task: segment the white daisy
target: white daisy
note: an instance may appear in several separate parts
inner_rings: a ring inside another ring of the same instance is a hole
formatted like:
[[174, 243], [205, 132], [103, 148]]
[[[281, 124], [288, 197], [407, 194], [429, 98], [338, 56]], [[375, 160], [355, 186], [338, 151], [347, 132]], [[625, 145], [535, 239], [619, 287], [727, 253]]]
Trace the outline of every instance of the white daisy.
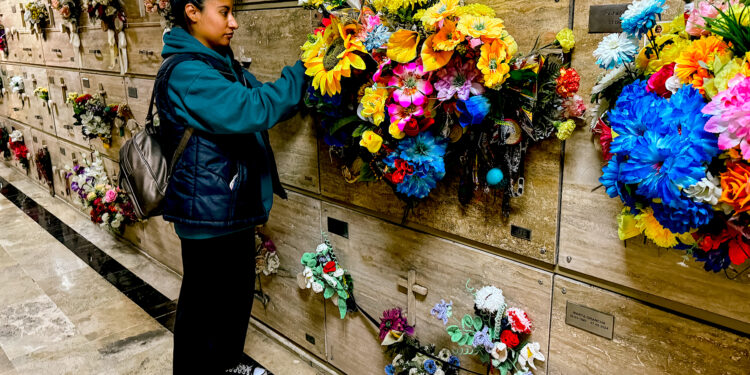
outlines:
[[633, 61], [637, 51], [636, 44], [624, 33], [607, 35], [599, 44], [597, 49], [592, 53], [597, 59], [597, 64], [604, 69], [611, 69]]

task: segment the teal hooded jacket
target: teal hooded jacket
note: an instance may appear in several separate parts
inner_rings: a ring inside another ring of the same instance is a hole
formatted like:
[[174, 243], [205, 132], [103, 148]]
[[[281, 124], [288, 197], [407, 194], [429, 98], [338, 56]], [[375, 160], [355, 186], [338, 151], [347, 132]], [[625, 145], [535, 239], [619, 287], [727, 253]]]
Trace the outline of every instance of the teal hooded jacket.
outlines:
[[[272, 83], [261, 83], [251, 74], [243, 69], [243, 73], [252, 88], [244, 87], [239, 76], [235, 82], [228, 80], [218, 71], [204, 62], [193, 60], [183, 62], [175, 67], [168, 81], [168, 94], [178, 118], [186, 125], [201, 131], [213, 134], [255, 134], [259, 145], [265, 149], [265, 144], [259, 132], [267, 130], [289, 115], [300, 101], [304, 92], [305, 82], [304, 68], [301, 61], [290, 67], [285, 67], [279, 79]], [[185, 53], [204, 54], [225, 62], [231, 72], [233, 56], [230, 49], [223, 53], [206, 47], [181, 27], [175, 27], [164, 35], [164, 47], [161, 55], [166, 58], [174, 54]], [[183, 223], [175, 223], [176, 232], [181, 238], [202, 239], [228, 234], [245, 228], [224, 228], [208, 227]], [[273, 200], [273, 190], [270, 176], [265, 172], [261, 177], [261, 196], [256, 198], [262, 200], [266, 213], [270, 212]]]

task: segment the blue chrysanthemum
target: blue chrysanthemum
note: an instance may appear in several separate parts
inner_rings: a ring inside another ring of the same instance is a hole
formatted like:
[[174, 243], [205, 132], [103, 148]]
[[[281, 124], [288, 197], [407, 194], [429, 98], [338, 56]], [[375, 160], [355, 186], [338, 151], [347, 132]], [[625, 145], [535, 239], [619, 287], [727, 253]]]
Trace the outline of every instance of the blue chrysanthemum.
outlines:
[[632, 36], [639, 38], [656, 25], [656, 19], [661, 17], [661, 13], [669, 7], [665, 5], [666, 0], [637, 0], [628, 6], [627, 10], [620, 16], [622, 30]]
[[681, 89], [670, 98], [667, 105], [663, 106], [659, 112], [659, 120], [670, 127], [669, 131], [677, 133], [685, 140], [683, 151], [699, 162], [708, 163], [720, 153], [716, 135], [705, 131], [704, 126], [710, 116], [704, 114], [700, 111], [706, 105], [703, 95], [690, 84]]
[[389, 167], [394, 168], [396, 159], [402, 159], [408, 162], [414, 167], [414, 173], [410, 175], [405, 176], [404, 181], [396, 186], [396, 191], [407, 196], [422, 198], [426, 197], [429, 193], [445, 175], [445, 169], [444, 158], [447, 143], [444, 138], [437, 138], [428, 132], [423, 132], [414, 137], [402, 140], [398, 145], [397, 149], [386, 157], [384, 161]]
[[460, 113], [459, 122], [462, 127], [467, 127], [465, 126], [480, 124], [488, 113], [490, 108], [489, 100], [485, 97], [480, 95], [475, 95], [466, 100], [458, 100], [456, 103], [456, 107]]
[[710, 204], [696, 202], [689, 199], [683, 199], [678, 201], [685, 206], [677, 208], [654, 203], [650, 205], [653, 209], [654, 217], [658, 220], [660, 224], [674, 233], [684, 233], [709, 223], [713, 216], [714, 212]]
[[617, 101], [615, 108], [611, 110], [608, 116], [612, 130], [617, 134], [611, 144], [610, 152], [617, 154], [630, 153], [644, 133], [649, 129], [653, 129], [658, 127], [663, 123], [658, 116], [659, 109], [655, 107], [660, 103], [661, 98], [657, 95], [646, 90], [646, 82], [638, 80], [623, 88], [623, 91]]
[[632, 197], [627, 192], [621, 176], [621, 168], [623, 164], [622, 158], [614, 154], [614, 156], [603, 169], [603, 173], [599, 180], [600, 183], [606, 188], [606, 192], [610, 198], [620, 197], [623, 203], [627, 204], [632, 201]]
[[387, 43], [392, 33], [389, 30], [386, 26], [381, 25], [377, 25], [372, 31], [367, 34], [366, 39], [364, 45], [368, 52], [381, 47], [386, 43]]
[[728, 252], [724, 247], [719, 249], [706, 252], [700, 249], [694, 249], [692, 254], [696, 262], [705, 262], [704, 266], [704, 270], [708, 271], [719, 272], [729, 267], [731, 263]]

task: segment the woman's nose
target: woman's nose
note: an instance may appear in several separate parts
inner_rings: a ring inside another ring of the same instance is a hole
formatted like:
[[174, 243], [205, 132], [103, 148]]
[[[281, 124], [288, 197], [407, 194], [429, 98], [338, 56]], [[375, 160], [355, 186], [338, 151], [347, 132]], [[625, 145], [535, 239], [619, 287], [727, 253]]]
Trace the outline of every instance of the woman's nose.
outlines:
[[232, 29], [236, 29], [238, 28], [238, 24], [236, 20], [233, 15], [230, 14], [229, 18], [229, 22], [228, 27]]

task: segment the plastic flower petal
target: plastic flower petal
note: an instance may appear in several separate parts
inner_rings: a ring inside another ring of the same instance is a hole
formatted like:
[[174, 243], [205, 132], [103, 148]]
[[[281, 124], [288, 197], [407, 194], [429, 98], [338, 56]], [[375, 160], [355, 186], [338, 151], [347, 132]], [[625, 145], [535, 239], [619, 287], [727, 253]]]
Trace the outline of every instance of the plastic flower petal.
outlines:
[[421, 57], [425, 73], [440, 69], [448, 63], [453, 55], [454, 51], [452, 50], [443, 51], [434, 49], [433, 46], [434, 42], [433, 41], [436, 36], [434, 33], [425, 40], [421, 53]]
[[556, 34], [556, 41], [561, 47], [564, 53], [568, 53], [575, 46], [575, 42], [574, 35], [572, 30], [568, 28], [564, 28]]
[[669, 7], [665, 5], [666, 0], [635, 0], [620, 17], [621, 21], [622, 30], [631, 35], [639, 38], [656, 25], [656, 18], [661, 16], [661, 13]]
[[718, 147], [725, 150], [740, 146], [743, 158], [750, 161], [750, 77], [738, 75], [730, 81], [727, 89], [718, 93], [701, 111], [711, 117], [705, 124], [705, 131], [719, 134]]
[[407, 64], [399, 64], [393, 71], [394, 74], [389, 81], [389, 86], [396, 86], [397, 88], [393, 93], [393, 99], [403, 107], [407, 107], [411, 105], [421, 106], [425, 103], [427, 95], [430, 95], [433, 91], [433, 87], [428, 78], [420, 60]]
[[722, 173], [720, 177], [722, 190], [721, 201], [730, 204], [734, 209], [736, 213], [747, 212], [750, 208], [750, 165], [743, 162], [737, 162], [731, 161], [727, 163], [727, 171]]
[[485, 97], [480, 95], [470, 97], [468, 100], [460, 100], [456, 102], [456, 107], [460, 113], [459, 122], [462, 127], [480, 124], [484, 119], [488, 113], [490, 108], [489, 100]]
[[503, 34], [504, 26], [502, 19], [482, 16], [479, 17], [467, 15], [460, 19], [457, 26], [457, 30], [463, 34], [475, 38], [484, 37], [492, 39], [501, 38]]
[[420, 39], [419, 34], [415, 31], [400, 29], [392, 34], [387, 44], [387, 57], [394, 61], [401, 63], [407, 63], [415, 59], [417, 55], [417, 48]]
[[363, 147], [367, 148], [370, 153], [377, 153], [380, 149], [382, 145], [383, 140], [381, 136], [374, 132], [370, 130], [363, 132], [359, 145]]
[[439, 78], [433, 85], [436, 90], [438, 90], [437, 99], [441, 101], [452, 99], [454, 96], [461, 100], [467, 100], [470, 95], [480, 95], [484, 93], [484, 88], [480, 83], [475, 81], [481, 73], [476, 69], [474, 61], [467, 61], [462, 64], [457, 62], [445, 68], [440, 70], [436, 73]]
[[607, 35], [599, 44], [597, 48], [593, 53], [594, 57], [597, 58], [597, 63], [601, 68], [610, 69], [618, 67], [624, 64], [632, 62], [637, 52], [637, 48], [634, 42], [624, 33]]
[[304, 63], [307, 75], [313, 77], [312, 86], [320, 90], [321, 94], [333, 96], [341, 92], [341, 77], [350, 77], [352, 68], [364, 70], [366, 66], [364, 60], [354, 52], [365, 52], [364, 46], [352, 37], [356, 30], [356, 25], [345, 25], [339, 22], [337, 18], [332, 17], [331, 22], [323, 32], [322, 39], [325, 45], [319, 48], [316, 54], [311, 53], [318, 47], [311, 47], [305, 52], [309, 52]]
[[384, 119], [385, 115], [385, 105], [388, 95], [388, 89], [373, 86], [365, 89], [364, 95], [360, 101], [362, 107], [361, 114], [364, 117], [372, 120], [375, 125], [380, 125]]
[[434, 5], [426, 10], [421, 18], [423, 24], [432, 26], [437, 24], [439, 27], [443, 27], [443, 21], [448, 17], [453, 15], [456, 9], [459, 2], [458, 0], [441, 0]]
[[710, 77], [711, 73], [708, 68], [712, 65], [715, 57], [719, 54], [728, 53], [728, 45], [719, 38], [715, 36], [709, 36], [693, 41], [692, 44], [684, 49], [676, 60], [675, 73], [683, 83], [692, 83], [694, 87], [704, 93], [703, 84], [704, 79]]
[[648, 207], [646, 209], [642, 210], [640, 214], [636, 215], [636, 221], [637, 219], [639, 229], [643, 230], [646, 237], [652, 240], [658, 246], [668, 248], [674, 247], [678, 244], [677, 237], [674, 233], [663, 227], [654, 216], [652, 208]]
[[494, 88], [498, 87], [503, 84], [509, 75], [510, 69], [509, 62], [512, 56], [509, 52], [508, 45], [501, 40], [495, 40], [490, 43], [483, 44], [481, 48], [481, 55], [476, 65], [484, 75], [485, 87]]
[[643, 229], [639, 228], [635, 216], [631, 213], [629, 208], [625, 207], [623, 209], [617, 217], [618, 227], [618, 235], [619, 239], [623, 241], [641, 234], [643, 231]]
[[[453, 51], [457, 45], [465, 40], [464, 35], [456, 29], [456, 24], [450, 20], [445, 20], [444, 24], [437, 33], [433, 35], [432, 47], [434, 50], [445, 51]], [[425, 42], [426, 45], [429, 42]]]

